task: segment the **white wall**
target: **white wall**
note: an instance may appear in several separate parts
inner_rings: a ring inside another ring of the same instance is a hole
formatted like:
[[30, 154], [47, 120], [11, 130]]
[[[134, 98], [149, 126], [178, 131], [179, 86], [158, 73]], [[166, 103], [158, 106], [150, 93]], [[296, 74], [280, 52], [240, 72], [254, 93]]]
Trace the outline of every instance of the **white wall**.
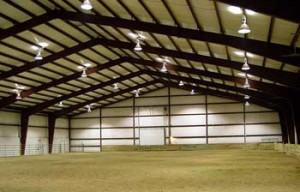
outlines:
[[[15, 156], [20, 155], [20, 113], [16, 112], [0, 111], [0, 156]], [[25, 155], [29, 155], [44, 154], [48, 153], [48, 119], [46, 116], [36, 115], [32, 115], [29, 119], [27, 136], [26, 145]], [[54, 145], [53, 152], [55, 153], [67, 151], [69, 150], [67, 146], [69, 141], [68, 130], [69, 125], [67, 119], [59, 118], [56, 123], [56, 127], [54, 137]], [[62, 146], [56, 146], [60, 144]]]
[[19, 146], [20, 142], [19, 136], [20, 136], [19, 128], [20, 122], [20, 117], [18, 113], [0, 111], [0, 156], [15, 156], [20, 154], [20, 150]]
[[143, 95], [137, 98], [132, 98], [112, 105], [100, 110], [95, 110], [91, 113], [85, 113], [73, 118], [71, 126], [71, 145], [91, 145], [94, 151], [99, 151], [102, 145], [150, 145], [173, 144], [194, 144], [217, 143], [241, 143], [281, 141], [281, 132], [278, 114], [272, 110], [252, 104], [249, 108], [245, 108], [243, 103], [224, 98], [201, 94], [191, 95], [186, 91], [175, 89], [170, 90], [171, 95], [169, 104], [168, 93], [168, 89], [162, 89], [152, 93]]

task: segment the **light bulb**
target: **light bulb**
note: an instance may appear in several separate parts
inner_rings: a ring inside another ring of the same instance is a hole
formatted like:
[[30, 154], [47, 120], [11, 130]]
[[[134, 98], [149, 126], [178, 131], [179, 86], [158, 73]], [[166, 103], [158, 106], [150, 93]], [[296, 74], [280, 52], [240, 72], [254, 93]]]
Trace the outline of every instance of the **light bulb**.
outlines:
[[242, 34], [246, 34], [251, 32], [251, 31], [248, 25], [247, 24], [247, 20], [245, 15], [243, 15], [242, 20], [242, 24], [239, 29], [238, 32], [238, 33]]
[[241, 70], [245, 71], [250, 70], [250, 66], [248, 65], [247, 58], [245, 58], [244, 61], [244, 63], [241, 69]]
[[85, 10], [91, 10], [93, 8], [89, 0], [83, 0], [85, 1], [81, 4], [81, 8]]
[[35, 57], [35, 60], [42, 60], [43, 58], [41, 54], [41, 50], [40, 49]]
[[180, 81], [179, 84], [179, 86], [183, 86], [184, 85], [183, 81]]
[[138, 37], [137, 42], [137, 43], [135, 47], [134, 46], [134, 51], [141, 51], [142, 49], [142, 48], [140, 44], [140, 40]]

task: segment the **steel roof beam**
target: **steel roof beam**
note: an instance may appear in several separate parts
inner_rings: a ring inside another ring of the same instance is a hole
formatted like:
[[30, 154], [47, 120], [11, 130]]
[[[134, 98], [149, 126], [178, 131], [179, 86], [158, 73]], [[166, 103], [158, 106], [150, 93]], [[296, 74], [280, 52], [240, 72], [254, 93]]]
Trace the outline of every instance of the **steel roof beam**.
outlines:
[[146, 74], [141, 71], [137, 71], [139, 72], [134, 72], [127, 75], [125, 75], [115, 79], [100, 83], [87, 88], [84, 88], [78, 91], [73, 92], [69, 94], [64, 95], [48, 101], [42, 103], [26, 109], [24, 111], [27, 115], [31, 115], [51, 106], [55, 104], [68, 99], [72, 97], [75, 97], [82, 94], [99, 89], [103, 88], [107, 86], [112, 85], [117, 82], [119, 82], [139, 76], [143, 74]]
[[[190, 61], [212, 64], [218, 66], [228, 67], [234, 69], [241, 70], [243, 63], [234, 61], [230, 61], [225, 59], [216, 58], [185, 52], [155, 47], [149, 46], [143, 46], [143, 51], [149, 53], [167, 56], [177, 58], [184, 59]], [[282, 71], [250, 64], [251, 69], [248, 73], [256, 76], [264, 78], [269, 80], [287, 85], [299, 90], [300, 78], [298, 74], [290, 72]], [[100, 39], [100, 44], [105, 46], [109, 46], [117, 48], [129, 49], [133, 49], [134, 44], [121, 41], [116, 41], [104, 39]]]
[[117, 91], [118, 92], [113, 93], [93, 99], [89, 101], [78, 104], [64, 109], [57, 112], [53, 113], [54, 117], [57, 118], [61, 116], [68, 115], [66, 114], [70, 113], [75, 110], [85, 106], [86, 105], [97, 102], [103, 100], [111, 98], [119, 95], [134, 91], [134, 90], [145, 87], [152, 85], [153, 85], [159, 82], [158, 80], [154, 80], [142, 84], [136, 85], [136, 86], [121, 90]]
[[98, 39], [93, 39], [83, 43], [81, 43], [73, 47], [68, 48], [56, 53], [46, 57], [41, 60], [39, 60], [31, 62], [26, 63], [21, 66], [8, 71], [6, 71], [2, 73], [0, 73], [0, 80], [11, 77], [23, 72], [27, 71], [36, 67], [39, 67], [43, 65], [54, 61], [58, 59], [63, 58], [71, 54], [73, 54], [79, 52], [83, 50], [94, 46], [99, 44], [99, 39], [97, 38]]
[[[65, 76], [59, 79], [52, 81], [51, 82], [42, 84], [39, 86], [31, 88], [32, 89], [22, 91], [21, 95], [23, 98], [26, 97], [30, 96], [30, 95], [35, 93], [63, 83], [76, 79], [81, 77], [82, 72], [78, 72], [67, 76]], [[125, 59], [124, 58], [120, 58], [97, 66], [95, 67], [89, 68], [86, 72], [87, 74], [91, 74], [103, 69], [106, 69], [113, 66], [121, 63], [125, 61]], [[0, 100], [0, 109], [5, 107], [17, 101], [16, 99], [16, 95], [14, 94], [11, 95], [7, 97], [5, 97]]]
[[290, 46], [280, 45], [282, 44], [269, 43], [262, 41], [250, 39], [246, 39], [234, 36], [218, 34], [216, 33], [208, 32], [185, 28], [181, 28], [172, 26], [131, 20], [118, 18], [95, 15], [65, 11], [58, 11], [58, 18], [62, 19], [95, 24], [101, 25], [105, 25], [114, 27], [123, 28], [147, 32], [156, 33], [164, 35], [196, 40], [215, 43], [220, 44], [231, 46], [249, 52], [263, 56], [276, 60], [289, 63], [296, 66], [299, 66], [299, 59], [289, 59], [280, 56], [290, 54], [291, 50]]
[[299, 2], [297, 0], [293, 1], [281, 0], [250, 0], [252, 1], [246, 0], [217, 0], [217, 1], [236, 6], [255, 11], [261, 13], [276, 17], [290, 21], [297, 23], [300, 23], [300, 21]]
[[53, 19], [59, 19], [90, 23], [95, 24], [104, 25], [148, 32], [161, 34], [163, 35], [179, 37], [183, 38], [215, 43], [220, 44], [231, 46], [240, 49], [266, 57], [276, 60], [289, 63], [296, 66], [299, 66], [299, 58], [289, 58], [281, 57], [282, 55], [286, 55], [291, 53], [291, 47], [279, 44], [271, 43], [250, 39], [244, 39], [239, 37], [208, 32], [185, 28], [182, 28], [166, 25], [151, 23], [111, 17], [74, 12], [67, 11], [55, 10], [43, 15], [44, 16], [37, 17], [27, 21], [27, 24], [22, 23], [14, 26], [3, 31], [1, 34], [4, 34], [2, 38], [14, 35], [21, 32]]
[[[207, 94], [216, 96], [220, 97], [224, 97], [229, 99], [236, 100], [242, 102], [244, 102], [245, 101], [243, 96], [241, 96], [216, 90], [207, 89], [199, 87], [195, 87], [190, 85], [180, 86], [176, 83], [163, 80], [160, 80], [160, 82], [164, 84], [166, 86], [168, 86], [189, 91], [194, 88], [195, 91], [197, 92], [201, 92]], [[276, 104], [271, 103], [268, 101], [264, 101], [259, 99], [253, 98], [252, 97], [251, 102], [258, 105], [264, 106], [277, 111], [278, 109], [278, 105]]]

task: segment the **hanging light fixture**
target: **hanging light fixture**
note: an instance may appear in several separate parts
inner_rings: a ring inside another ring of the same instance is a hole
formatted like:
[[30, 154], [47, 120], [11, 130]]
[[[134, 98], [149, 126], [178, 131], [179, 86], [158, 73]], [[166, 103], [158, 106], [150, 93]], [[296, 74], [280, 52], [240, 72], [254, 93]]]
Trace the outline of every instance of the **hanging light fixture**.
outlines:
[[89, 105], [87, 108], [87, 112], [91, 112], [91, 107]]
[[61, 107], [63, 107], [63, 101], [60, 101], [58, 106]]
[[82, 72], [81, 77], [87, 77], [87, 72], [86, 74], [87, 69], [92, 65], [90, 63], [86, 63], [81, 66], [78, 66], [79, 69], [82, 69]]
[[141, 90], [141, 88], [138, 89], [133, 91], [135, 93], [135, 97], [139, 97], [140, 95], [139, 94]]
[[87, 10], [91, 10], [93, 8], [92, 5], [89, 0], [83, 0], [85, 1], [81, 4], [80, 8], [81, 6], [81, 9]]
[[35, 60], [41, 60], [43, 59], [42, 54], [42, 50], [43, 52], [44, 48], [48, 46], [49, 44], [45, 42], [37, 42], [37, 45], [39, 46], [34, 45], [30, 47], [38, 52], [37, 53], [35, 57]]
[[245, 56], [244, 61], [244, 63], [241, 69], [241, 70], [245, 71], [250, 70], [250, 66], [249, 66], [247, 58]]
[[16, 99], [18, 100], [22, 99], [22, 92], [24, 88], [25, 90], [25, 87], [23, 86], [21, 86], [17, 84], [15, 84], [15, 89], [12, 90], [16, 93]]
[[180, 86], [184, 86], [184, 82], [182, 81], [180, 81], [178, 85]]
[[247, 107], [251, 105], [250, 104], [247, 100], [245, 103], [246, 108]]
[[140, 44], [141, 38], [139, 37], [137, 37], [136, 42], [136, 46], [134, 47], [134, 51], [142, 51], [142, 48]]
[[192, 88], [190, 94], [193, 95], [195, 94], [194, 88], [193, 90]]
[[119, 83], [114, 83], [113, 85], [113, 89], [116, 90], [118, 90], [119, 89], [118, 84]]
[[245, 83], [244, 83], [243, 87], [247, 89], [251, 87], [250, 86], [247, 75], [246, 73]]
[[167, 62], [165, 61], [164, 60], [163, 65], [160, 71], [163, 72], [167, 72], [167, 67], [166, 69]]
[[22, 99], [22, 98], [21, 94], [22, 90], [17, 89], [13, 90], [15, 91], [17, 95], [16, 98], [18, 100]]
[[43, 49], [39, 49], [36, 56], [35, 55], [35, 60], [42, 60], [43, 58], [41, 54], [42, 50]]
[[249, 95], [245, 95], [244, 98], [246, 100], [250, 99], [250, 96]]
[[94, 104], [94, 103], [84, 106], [87, 108], [87, 112], [91, 112], [92, 111], [91, 108]]
[[83, 68], [83, 71], [81, 77], [87, 77], [86, 70], [86, 68]]
[[247, 19], [245, 15], [243, 15], [242, 19], [242, 23], [238, 31], [238, 33], [243, 34], [247, 34], [251, 32], [251, 30], [247, 24]]

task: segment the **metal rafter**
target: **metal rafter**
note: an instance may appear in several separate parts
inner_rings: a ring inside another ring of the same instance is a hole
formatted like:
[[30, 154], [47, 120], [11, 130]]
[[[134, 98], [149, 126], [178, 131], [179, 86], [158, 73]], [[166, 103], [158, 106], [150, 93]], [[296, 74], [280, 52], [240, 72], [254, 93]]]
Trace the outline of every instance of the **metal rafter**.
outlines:
[[[0, 74], [0, 79], [15, 75], [21, 72], [28, 70], [37, 65], [37, 63], [44, 64], [51, 61], [67, 55], [67, 54], [71, 54], [78, 49], [83, 49], [100, 44], [106, 46], [127, 49], [131, 49], [134, 45], [130, 43], [119, 41], [115, 41], [104, 39], [95, 39], [89, 41], [85, 44], [78, 45], [67, 50], [64, 50], [58, 53], [52, 55], [43, 59], [42, 61], [34, 62], [22, 66], [13, 70]], [[150, 53], [184, 59], [194, 61], [205, 63], [214, 64], [214, 65], [228, 67], [239, 70], [243, 64], [239, 62], [231, 61], [225, 59], [215, 58], [184, 52], [170, 50], [166, 49], [147, 46], [144, 46], [144, 51]], [[294, 73], [281, 71], [269, 68], [267, 70], [266, 68], [254, 65], [251, 65], [251, 71], [248, 73], [267, 79], [277, 82], [299, 89], [300, 79], [298, 75]]]
[[[189, 91], [192, 89], [193, 89], [197, 92], [199, 92], [203, 93], [220, 97], [220, 96], [223, 97], [230, 99], [235, 100], [242, 102], [244, 102], [244, 96], [227, 93], [221, 91], [208, 89], [208, 88], [195, 87], [190, 85], [180, 86], [176, 83], [164, 80], [160, 80], [160, 82], [166, 86], [172, 87]], [[274, 110], [278, 110], [278, 108], [277, 103], [270, 103], [270, 102], [257, 99], [254, 98], [250, 101], [253, 103], [270, 108]]]
[[261, 13], [269, 15], [287, 20], [297, 23], [300, 23], [300, 21], [299, 2], [296, 0], [297, 1], [276, 0], [250, 0], [252, 1], [246, 0], [217, 0], [217, 1], [236, 6], [252, 10]]
[[[77, 21], [110, 26], [155, 33], [171, 36], [175, 36], [183, 38], [192, 39], [202, 41], [206, 41], [214, 43], [227, 45], [263, 56], [271, 58], [280, 61], [289, 63], [296, 66], [299, 66], [299, 61], [297, 57], [296, 59], [280, 57], [290, 53], [290, 47], [288, 46], [272, 43], [268, 43], [261, 41], [250, 39], [243, 39], [238, 37], [207, 32], [191, 29], [181, 28], [159, 24], [138, 21], [134, 21], [126, 19], [115, 18], [81, 13], [77, 12], [63, 11], [54, 10], [56, 11], [50, 12], [58, 19]], [[18, 31], [19, 32], [29, 29], [38, 25], [39, 24], [35, 24], [35, 18], [33, 18], [29, 25], [21, 30], [13, 30], [10, 28], [3, 31], [3, 33], [6, 33], [6, 30]], [[16, 33], [9, 32], [9, 36], [15, 35]], [[11, 28], [17, 28], [20, 24], [15, 26]], [[53, 19], [51, 16], [48, 21]], [[261, 49], [257, 49], [258, 46]]]
[[131, 92], [137, 89], [149, 86], [158, 83], [158, 80], [154, 80], [152, 81], [151, 81], [141, 84], [131, 87], [121, 90], [118, 91], [104, 96], [99, 97], [83, 103], [78, 104], [54, 113], [55, 118], [57, 118], [66, 115], [75, 110], [85, 106], [86, 105], [93, 103], [110, 98], [126, 93]]
[[[79, 72], [75, 73], [71, 74], [73, 75], [65, 76], [63, 77], [54, 81], [48, 82], [50, 83], [41, 84], [40, 86], [36, 87], [34, 87], [28, 90], [22, 91], [21, 96], [23, 97], [27, 97], [36, 92], [47, 89], [54, 86], [76, 79], [81, 77], [81, 73], [83, 72]], [[121, 63], [125, 61], [124, 60], [123, 58], [120, 58], [101, 65], [96, 66], [87, 70], [87, 74], [95, 73], [96, 72], [102, 69], [105, 69]], [[12, 95], [2, 99], [0, 102], [0, 109], [16, 101], [15, 95], [14, 94]]]
[[130, 80], [131, 78], [140, 76], [140, 75], [144, 74], [143, 71], [137, 71], [139, 72], [135, 72], [128, 74], [130, 75], [125, 75], [118, 78], [101, 83], [87, 88], [82, 89], [78, 91], [74, 92], [70, 94], [64, 95], [61, 97], [56, 98], [52, 100], [47, 101], [30, 108], [28, 108], [23, 112], [29, 115], [31, 115], [38, 112], [59, 102], [62, 101], [69, 99], [69, 98], [77, 96], [94, 90], [103, 88], [106, 86], [112, 85], [115, 83], [126, 80]]

